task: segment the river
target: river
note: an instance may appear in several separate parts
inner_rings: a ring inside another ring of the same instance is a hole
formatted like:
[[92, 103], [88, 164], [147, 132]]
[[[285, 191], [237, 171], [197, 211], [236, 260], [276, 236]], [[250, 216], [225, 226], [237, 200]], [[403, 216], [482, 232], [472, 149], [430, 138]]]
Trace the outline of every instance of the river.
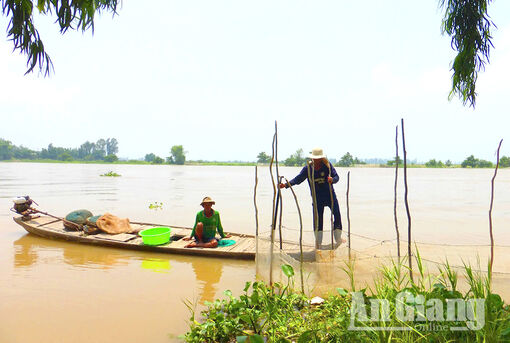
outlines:
[[[208, 195], [215, 200], [225, 231], [254, 234], [255, 230], [255, 214], [253, 201], [255, 178], [255, 167], [208, 166], [129, 165], [0, 163], [0, 318], [0, 342], [149, 342], [153, 343], [178, 341], [177, 336], [185, 332], [190, 315], [186, 302], [199, 311], [204, 308], [204, 303], [223, 296], [223, 290], [230, 289], [235, 294], [241, 293], [246, 281], [255, 280], [255, 262], [149, 253], [89, 246], [50, 240], [30, 235], [12, 221], [11, 198], [22, 195], [29, 195], [36, 200], [41, 210], [63, 216], [72, 210], [85, 208], [98, 215], [107, 212], [136, 221], [154, 222], [182, 226], [192, 226], [202, 198]], [[413, 240], [426, 243], [457, 244], [489, 244], [488, 217], [492, 169], [409, 169], [408, 173], [409, 183], [409, 201], [412, 218]], [[341, 205], [344, 229], [346, 225], [346, 174], [350, 170], [349, 201], [352, 232], [381, 240], [394, 238], [393, 199], [394, 170], [383, 168], [338, 168], [341, 179], [335, 186]], [[510, 170], [499, 170], [496, 182], [493, 222], [496, 241], [506, 255], [510, 244]], [[273, 192], [268, 167], [258, 167], [257, 203], [261, 232], [270, 228]], [[301, 208], [305, 227], [311, 227], [311, 202], [307, 185], [295, 186]], [[288, 190], [284, 190], [284, 222], [286, 227], [298, 227], [299, 223], [294, 201]], [[398, 210], [401, 235], [405, 235], [407, 224], [403, 202], [402, 173], [400, 169]], [[299, 173], [299, 168], [283, 167], [279, 171], [289, 179]], [[117, 172], [121, 177], [100, 177], [108, 171]], [[162, 209], [150, 209], [149, 204], [161, 201]]]

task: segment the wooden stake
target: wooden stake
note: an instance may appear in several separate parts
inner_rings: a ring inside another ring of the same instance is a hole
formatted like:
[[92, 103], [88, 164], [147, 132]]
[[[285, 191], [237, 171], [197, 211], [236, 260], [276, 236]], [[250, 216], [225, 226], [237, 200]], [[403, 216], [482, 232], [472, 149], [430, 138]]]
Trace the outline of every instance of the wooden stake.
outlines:
[[[279, 209], [279, 226], [278, 224], [279, 232], [279, 237], [280, 249], [281, 251], [283, 247], [282, 244], [282, 220], [283, 202], [282, 193], [280, 189], [278, 189], [278, 194], [280, 206]], [[284, 177], [279, 177], [279, 184], [280, 184], [283, 178]]]
[[[283, 205], [282, 198], [282, 193], [279, 187], [279, 185], [281, 182], [281, 178], [279, 173], [278, 152], [278, 146], [277, 125], [277, 121], [275, 121], [275, 163], [277, 179], [278, 185], [277, 184], [278, 190], [277, 195], [278, 199], [277, 200], [277, 204], [279, 203], [280, 205], [279, 230], [279, 236], [280, 250], [282, 250], [282, 232], [281, 228], [282, 222], [282, 209]], [[275, 226], [276, 224], [276, 219], [278, 216], [278, 206], [277, 206], [275, 216]]]
[[410, 278], [411, 282], [413, 279], [412, 261], [411, 240], [412, 240], [411, 233], [411, 219], [408, 201], [408, 195], [407, 172], [407, 153], [405, 144], [404, 121], [402, 117], [401, 121], [402, 137], [403, 147], [404, 177], [404, 181], [405, 195], [404, 197], [406, 210], [408, 221], [408, 259]]
[[498, 146], [497, 153], [497, 162], [491, 182], [491, 196], [489, 214], [489, 226], [490, 232], [491, 248], [491, 252], [489, 270], [489, 278], [492, 279], [492, 271], [494, 259], [494, 240], [493, 233], [492, 218], [492, 214], [494, 195], [494, 183], [497, 173], [499, 165], [499, 157], [500, 149], [503, 139], [501, 139]]
[[[269, 166], [271, 179], [273, 188], [273, 195], [272, 218], [271, 236], [270, 253], [270, 280], [269, 282], [271, 287], [273, 284], [273, 256], [274, 240], [275, 224], [276, 220], [275, 216], [276, 196], [277, 193], [276, 190], [273, 173], [272, 168], [273, 163], [275, 154], [275, 150], [276, 130], [273, 136], [272, 150], [272, 154], [271, 161]], [[275, 124], [276, 127], [276, 121]]]
[[255, 178], [254, 193], [254, 197], [253, 202], [254, 200], [255, 214], [256, 233], [256, 237], [258, 237], [259, 230], [258, 219], [258, 211], [256, 199], [257, 190], [258, 180], [258, 172], [257, 165], [255, 165]]
[[288, 180], [285, 177], [285, 180], [286, 184], [290, 186], [289, 187], [294, 197], [298, 212], [300, 227], [299, 245], [300, 247], [300, 267], [301, 283], [302, 291], [304, 294], [304, 289], [303, 268], [303, 244], [302, 242], [303, 232], [302, 217], [298, 200], [294, 191]]
[[350, 221], [350, 214], [349, 201], [350, 181], [350, 171], [348, 171], [347, 176], [347, 181], [346, 200], [347, 219], [348, 227], [348, 242], [349, 256], [349, 260], [351, 257], [351, 239], [350, 226], [351, 228]]
[[[334, 231], [333, 210], [334, 206], [333, 193], [333, 187], [331, 183], [330, 184], [328, 179], [329, 190], [330, 194], [330, 205], [331, 203], [330, 210], [330, 216], [331, 236], [331, 249], [334, 250]], [[328, 170], [329, 172], [328, 177], [331, 177], [331, 164], [328, 160]]]
[[397, 189], [399, 160], [398, 147], [398, 124], [396, 127], [395, 145], [396, 147], [395, 168], [395, 173], [394, 194], [394, 218], [396, 234], [397, 244], [397, 252], [400, 262], [400, 241], [398, 225], [397, 210]]

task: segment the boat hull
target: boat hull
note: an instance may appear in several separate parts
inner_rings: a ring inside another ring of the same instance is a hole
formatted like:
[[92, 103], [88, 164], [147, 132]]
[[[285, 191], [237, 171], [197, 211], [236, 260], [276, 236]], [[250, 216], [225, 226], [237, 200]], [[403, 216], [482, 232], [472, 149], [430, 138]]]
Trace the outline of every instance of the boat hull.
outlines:
[[[170, 242], [164, 245], [154, 246], [143, 244], [142, 238], [135, 234], [130, 234], [126, 233], [114, 235], [103, 233], [92, 235], [87, 235], [80, 231], [70, 231], [64, 228], [62, 220], [57, 219], [49, 216], [33, 216], [30, 220], [26, 221], [22, 220], [22, 217], [13, 217], [14, 221], [25, 229], [29, 233], [45, 238], [98, 246], [162, 253], [205, 256], [223, 258], [254, 260], [256, 253], [256, 242], [255, 237], [250, 235], [234, 234], [229, 238], [236, 242], [234, 245], [226, 247], [208, 248], [184, 248], [190, 241], [183, 241], [183, 237], [190, 236], [191, 232], [191, 228], [176, 227], [172, 226], [172, 233]], [[136, 223], [131, 223], [131, 226], [138, 230], [162, 225], [157, 224]]]

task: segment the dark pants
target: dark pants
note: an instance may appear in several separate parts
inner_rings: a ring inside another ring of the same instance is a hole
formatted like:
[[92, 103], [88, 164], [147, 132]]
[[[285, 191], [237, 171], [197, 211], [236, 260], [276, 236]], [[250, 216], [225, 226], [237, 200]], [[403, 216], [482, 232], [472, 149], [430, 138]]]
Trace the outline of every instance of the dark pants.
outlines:
[[[327, 201], [318, 199], [317, 204], [318, 226], [318, 231], [323, 231], [323, 218], [324, 208], [328, 206], [331, 210], [331, 201], [329, 197], [328, 197]], [[334, 220], [333, 225], [334, 229], [342, 229], [341, 216], [338, 202], [335, 196], [333, 199], [333, 211], [332, 209]], [[313, 211], [314, 219], [314, 226], [315, 224], [315, 211]]]

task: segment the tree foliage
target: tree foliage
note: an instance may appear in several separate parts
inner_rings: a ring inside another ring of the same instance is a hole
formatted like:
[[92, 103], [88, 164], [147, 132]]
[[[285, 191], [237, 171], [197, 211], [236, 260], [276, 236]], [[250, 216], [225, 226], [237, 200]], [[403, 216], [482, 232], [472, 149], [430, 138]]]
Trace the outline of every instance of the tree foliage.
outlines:
[[150, 162], [154, 161], [154, 160], [156, 157], [157, 156], [153, 153], [148, 153], [150, 154], [146, 154], [144, 159], [145, 161], [150, 163]]
[[265, 152], [260, 152], [257, 156], [257, 163], [269, 163], [271, 159], [270, 155], [269, 157]]
[[186, 159], [185, 154], [186, 153], [184, 150], [182, 145], [173, 145], [171, 149], [171, 156], [167, 157], [167, 159], [168, 163], [173, 164], [182, 165], [184, 164]]
[[480, 159], [475, 158], [474, 155], [471, 155], [465, 159], [461, 164], [462, 167], [465, 168], [469, 167], [474, 168], [489, 168], [493, 166], [492, 162]]
[[116, 138], [108, 138], [106, 141], [106, 155], [114, 155], [118, 153], [118, 142]]
[[164, 159], [158, 156], [154, 156], [156, 157], [150, 162], [153, 164], [162, 164], [166, 161]]
[[[55, 146], [51, 143], [40, 151], [35, 151], [22, 146], [18, 146], [14, 145], [9, 141], [0, 138], [0, 160], [25, 159], [33, 160], [40, 159], [59, 160], [63, 161], [80, 160], [84, 161], [101, 160], [112, 162], [119, 160], [115, 153], [118, 151], [118, 141], [114, 138], [100, 139], [95, 143], [87, 141], [78, 148], [67, 148]], [[109, 152], [107, 149], [108, 142], [115, 142], [114, 147], [110, 146]]]
[[343, 155], [337, 163], [336, 166], [343, 167], [348, 167], [353, 166], [357, 164], [367, 164], [356, 157], [353, 157], [348, 151], [347, 153]]
[[86, 31], [91, 28], [94, 32], [94, 17], [96, 13], [109, 12], [113, 14], [117, 13], [118, 0], [86, 0], [80, 1], [36, 0], [2, 0], [2, 14], [10, 19], [7, 30], [7, 38], [13, 42], [14, 49], [27, 56], [27, 70], [25, 74], [32, 72], [36, 66], [46, 76], [53, 70], [53, 65], [49, 56], [46, 51], [42, 40], [37, 29], [34, 24], [34, 7], [39, 13], [50, 16], [56, 15], [56, 21], [59, 25], [61, 34], [67, 33], [68, 29]]
[[[84, 0], [80, 1], [36, 0], [1, 0], [2, 8], [2, 14], [9, 19], [7, 31], [7, 38], [13, 42], [14, 50], [27, 56], [27, 70], [25, 74], [32, 72], [36, 67], [47, 76], [53, 69], [53, 65], [34, 22], [34, 9], [44, 15], [55, 17], [63, 35], [70, 29], [84, 32], [90, 29], [94, 32], [94, 20], [97, 13], [107, 12], [117, 15], [118, 0]], [[489, 59], [492, 42], [491, 28], [495, 26], [487, 14], [488, 5], [493, 0], [439, 0], [440, 5], [444, 10], [444, 16], [441, 27], [442, 31], [451, 37], [451, 45], [458, 53], [452, 64], [452, 89], [450, 93], [450, 99], [455, 95], [459, 96], [465, 105], [468, 101], [474, 108], [476, 100], [476, 93], [475, 89], [478, 73]]]
[[472, 107], [475, 107], [476, 99], [476, 93], [475, 88], [479, 70], [484, 69], [486, 63], [489, 62], [490, 50], [493, 46], [492, 42], [491, 27], [496, 27], [487, 14], [488, 5], [492, 0], [440, 0], [440, 5], [445, 11], [441, 27], [442, 32], [448, 34], [451, 38], [451, 47], [458, 52], [454, 60], [451, 68], [453, 72], [452, 79], [452, 88], [450, 94], [450, 99], [455, 95], [459, 96], [465, 105], [469, 102]]
[[445, 165], [441, 160], [437, 161], [436, 159], [432, 159], [425, 163], [425, 164], [426, 167], [431, 168], [441, 168], [445, 167]]
[[499, 164], [499, 166], [503, 168], [510, 167], [510, 158], [506, 156], [502, 156], [500, 159]]
[[392, 160], [388, 160], [387, 162], [387, 166], [395, 166], [396, 161], [397, 162], [399, 167], [402, 166], [403, 166], [403, 161], [400, 157], [396, 157], [396, 158]]
[[306, 159], [303, 155], [303, 149], [298, 149], [296, 152], [286, 159], [284, 160], [283, 164], [286, 166], [300, 166], [305, 164], [306, 163]]

